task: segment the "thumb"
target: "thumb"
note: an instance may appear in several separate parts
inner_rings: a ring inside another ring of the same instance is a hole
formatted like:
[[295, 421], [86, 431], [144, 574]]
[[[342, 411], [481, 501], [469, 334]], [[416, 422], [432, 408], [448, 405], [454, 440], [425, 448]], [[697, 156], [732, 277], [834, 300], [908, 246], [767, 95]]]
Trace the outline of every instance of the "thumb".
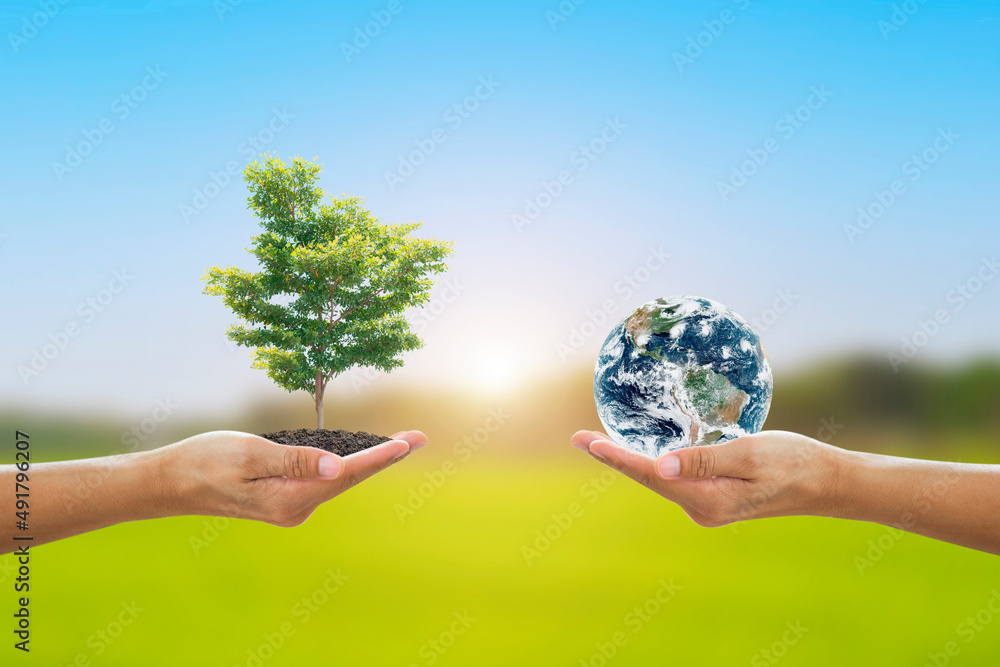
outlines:
[[314, 447], [293, 446], [277, 444], [273, 444], [262, 458], [264, 470], [262, 476], [281, 476], [297, 479], [332, 479], [338, 477], [344, 469], [343, 461], [341, 457]]
[[717, 476], [748, 478], [753, 469], [753, 462], [746, 444], [737, 439], [726, 443], [715, 445], [692, 446], [661, 455], [656, 462], [656, 469], [659, 476], [665, 479], [705, 479]]

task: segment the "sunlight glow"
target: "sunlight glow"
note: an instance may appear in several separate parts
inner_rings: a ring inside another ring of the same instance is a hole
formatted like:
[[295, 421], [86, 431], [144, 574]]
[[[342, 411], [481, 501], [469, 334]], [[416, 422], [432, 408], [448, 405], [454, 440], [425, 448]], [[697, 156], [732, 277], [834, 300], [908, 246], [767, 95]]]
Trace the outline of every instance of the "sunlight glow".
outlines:
[[486, 361], [482, 366], [480, 373], [480, 378], [482, 383], [482, 387], [487, 390], [504, 390], [508, 389], [515, 384], [518, 376], [511, 359], [494, 357]]

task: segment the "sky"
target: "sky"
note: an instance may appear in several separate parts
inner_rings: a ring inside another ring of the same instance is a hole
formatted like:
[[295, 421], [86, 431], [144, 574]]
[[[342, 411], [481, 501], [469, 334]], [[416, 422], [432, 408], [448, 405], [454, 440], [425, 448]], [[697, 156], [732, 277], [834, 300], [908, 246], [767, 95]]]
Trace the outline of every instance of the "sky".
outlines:
[[514, 391], [538, 378], [591, 364], [607, 331], [634, 308], [661, 295], [694, 294], [725, 303], [757, 327], [777, 373], [857, 350], [901, 354], [909, 341], [913, 358], [959, 360], [1000, 350], [1000, 268], [991, 261], [1000, 247], [995, 201], [1000, 135], [1000, 6], [975, 2], [536, 2], [470, 3], [403, 0], [368, 2], [41, 2], [0, 3], [3, 160], [0, 164], [0, 268], [6, 289], [0, 396], [8, 406], [143, 413], [168, 397], [199, 413], [236, 409], [280, 391], [223, 337], [231, 316], [218, 299], [200, 293], [206, 266], [254, 267], [245, 249], [258, 226], [248, 211], [240, 170], [261, 151], [320, 160], [326, 193], [358, 195], [383, 222], [423, 221], [422, 233], [454, 242], [456, 253], [427, 308], [410, 316], [426, 344], [390, 376], [357, 371], [333, 381], [331, 391], [354, 392], [391, 384], [457, 386], [476, 391]]

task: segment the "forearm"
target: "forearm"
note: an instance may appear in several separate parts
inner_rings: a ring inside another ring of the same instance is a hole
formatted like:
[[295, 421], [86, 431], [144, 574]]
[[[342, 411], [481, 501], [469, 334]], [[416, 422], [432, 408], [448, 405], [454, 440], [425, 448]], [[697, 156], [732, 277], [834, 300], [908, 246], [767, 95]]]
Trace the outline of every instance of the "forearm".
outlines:
[[938, 462], [839, 450], [836, 464], [838, 471], [830, 497], [834, 499], [826, 513], [836, 517], [876, 522], [926, 536], [1000, 555], [1000, 466]]
[[[162, 450], [62, 462], [33, 464], [29, 470], [26, 529], [18, 528], [15, 501], [15, 483], [17, 471], [13, 466], [3, 466], [0, 470], [0, 489], [6, 489], [9, 506], [4, 508], [4, 493], [0, 493], [0, 525], [4, 530], [3, 553], [8, 553], [24, 545], [34, 546], [127, 521], [167, 516], [173, 513], [167, 497], [161, 465], [163, 457]], [[14, 535], [32, 537], [31, 541], [13, 540]]]

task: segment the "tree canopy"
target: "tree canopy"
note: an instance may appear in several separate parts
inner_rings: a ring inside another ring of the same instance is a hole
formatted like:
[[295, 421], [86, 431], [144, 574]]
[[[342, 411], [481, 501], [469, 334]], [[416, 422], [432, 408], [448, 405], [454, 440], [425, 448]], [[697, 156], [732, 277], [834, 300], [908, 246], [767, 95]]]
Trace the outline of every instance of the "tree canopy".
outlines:
[[411, 330], [403, 311], [428, 302], [434, 275], [448, 269], [444, 261], [452, 252], [452, 244], [432, 238], [417, 238], [411, 234], [421, 227], [421, 223], [383, 224], [356, 197], [328, 198], [318, 184], [321, 165], [297, 157], [287, 164], [277, 157], [263, 156], [245, 168], [244, 177], [249, 189], [248, 207], [260, 222], [262, 232], [253, 238], [249, 252], [256, 257], [260, 271], [252, 272], [233, 267], [210, 267], [204, 277], [206, 294], [217, 295], [241, 320], [228, 328], [228, 339], [253, 349], [253, 367], [265, 370], [271, 379], [287, 391], [304, 390], [313, 394], [317, 406], [318, 427], [322, 427], [322, 396], [329, 380], [357, 365], [388, 371], [402, 365], [401, 353], [419, 348], [423, 343]]

